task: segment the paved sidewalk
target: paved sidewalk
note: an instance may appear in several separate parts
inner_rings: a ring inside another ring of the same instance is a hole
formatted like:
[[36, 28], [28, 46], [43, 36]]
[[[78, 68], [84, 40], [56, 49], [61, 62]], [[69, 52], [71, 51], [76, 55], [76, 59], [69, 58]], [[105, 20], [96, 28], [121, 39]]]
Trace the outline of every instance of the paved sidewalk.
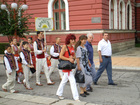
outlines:
[[[113, 69], [126, 70], [140, 70], [140, 48], [134, 48], [121, 52], [114, 54], [113, 53], [112, 60], [112, 67]], [[99, 58], [97, 57], [95, 57], [94, 60], [96, 68], [99, 68]]]
[[12, 93], [4, 92], [0, 91], [0, 105], [98, 105], [96, 104], [84, 102], [79, 102], [72, 100], [65, 100], [67, 99], [63, 100], [60, 100], [55, 98], [51, 98], [40, 96], [28, 95], [17, 93]]

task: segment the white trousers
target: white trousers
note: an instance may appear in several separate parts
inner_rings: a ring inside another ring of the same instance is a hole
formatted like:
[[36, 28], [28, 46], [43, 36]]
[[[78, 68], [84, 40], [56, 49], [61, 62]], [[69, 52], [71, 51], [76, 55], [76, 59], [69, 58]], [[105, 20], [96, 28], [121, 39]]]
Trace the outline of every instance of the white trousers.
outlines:
[[16, 70], [13, 70], [10, 76], [9, 74], [6, 69], [7, 81], [4, 85], [2, 85], [3, 90], [4, 89], [5, 89], [9, 88], [11, 93], [15, 92], [14, 88], [15, 86], [15, 82], [16, 74]]
[[46, 59], [47, 58], [39, 59], [37, 57], [36, 62], [36, 83], [40, 84], [40, 73], [43, 67], [45, 75], [47, 80], [47, 83], [51, 83], [51, 81], [49, 77], [49, 73]]
[[79, 98], [79, 96], [77, 88], [75, 79], [72, 71], [71, 70], [70, 74], [64, 72], [64, 74], [61, 82], [57, 91], [56, 95], [60, 96], [64, 95], [63, 94], [64, 87], [68, 80], [69, 80], [70, 84], [73, 97], [74, 100], [78, 100]]
[[22, 65], [24, 74], [24, 80], [22, 80], [26, 83], [26, 87], [29, 88], [30, 88], [29, 79], [30, 79], [29, 74], [30, 76], [30, 68], [28, 66], [24, 65]]
[[55, 69], [57, 69], [59, 72], [60, 77], [62, 80], [63, 74], [62, 70], [59, 70], [58, 67], [59, 62], [58, 59], [55, 59], [51, 58], [51, 65], [49, 73], [49, 78], [50, 76]]

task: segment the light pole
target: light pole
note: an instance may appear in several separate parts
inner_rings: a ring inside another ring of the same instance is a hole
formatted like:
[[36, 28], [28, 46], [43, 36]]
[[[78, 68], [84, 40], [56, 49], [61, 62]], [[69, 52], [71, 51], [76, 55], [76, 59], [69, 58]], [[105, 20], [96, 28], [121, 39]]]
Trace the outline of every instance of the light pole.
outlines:
[[[27, 10], [28, 8], [28, 6], [26, 4], [26, 0], [24, 0], [24, 4], [20, 6], [17, 13], [16, 12], [16, 11], [18, 7], [17, 3], [15, 3], [15, 0], [13, 0], [13, 3], [11, 4], [11, 8], [14, 9], [14, 13], [13, 17], [15, 21], [16, 19], [16, 14], [18, 14], [19, 19], [18, 20], [18, 24], [20, 27], [21, 21], [20, 22], [21, 19], [21, 11], [23, 10]], [[6, 1], [3, 0], [2, 4], [3, 3], [1, 6], [1, 9], [6, 11], [8, 15], [8, 20], [10, 25], [10, 13], [7, 7], [4, 3]], [[17, 39], [17, 32], [15, 28], [14, 34]]]

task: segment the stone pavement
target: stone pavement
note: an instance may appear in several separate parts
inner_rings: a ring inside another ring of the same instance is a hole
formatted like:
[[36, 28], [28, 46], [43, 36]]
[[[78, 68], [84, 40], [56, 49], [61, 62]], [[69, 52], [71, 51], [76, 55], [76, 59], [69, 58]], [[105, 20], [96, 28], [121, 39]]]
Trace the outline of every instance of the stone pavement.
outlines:
[[[140, 48], [135, 48], [115, 54], [114, 53], [112, 57], [113, 71], [113, 78], [114, 82], [118, 84], [117, 86], [108, 86], [107, 83], [107, 77], [106, 70], [103, 74], [99, 80], [98, 85], [96, 86], [94, 85], [92, 86], [94, 90], [88, 97], [84, 98], [80, 97], [81, 102], [77, 102], [72, 100], [72, 96], [69, 83], [65, 86], [64, 92], [65, 100], [59, 100], [56, 96], [55, 94], [57, 90], [58, 86], [60, 82], [58, 74], [58, 71], [55, 71], [52, 76], [52, 80], [57, 83], [53, 86], [49, 86], [46, 84], [46, 80], [44, 75], [42, 75], [41, 79], [43, 80], [41, 81], [44, 85], [40, 87], [35, 86], [35, 74], [33, 77], [30, 82], [32, 87], [33, 87], [33, 90], [26, 90], [22, 84], [17, 84], [16, 82], [16, 86], [15, 88], [20, 91], [20, 93], [14, 94], [12, 94], [8, 92], [3, 92], [1, 88], [2, 84], [6, 83], [6, 77], [4, 69], [4, 67], [1, 63], [0, 68], [1, 71], [0, 76], [0, 105], [140, 105], [140, 78], [139, 80], [140, 74], [140, 58], [139, 51], [140, 53]], [[94, 59], [96, 67], [97, 68], [99, 67], [99, 63], [98, 57], [95, 57]], [[2, 64], [2, 57], [0, 57], [1, 61]], [[79, 87], [78, 90], [79, 92]]]

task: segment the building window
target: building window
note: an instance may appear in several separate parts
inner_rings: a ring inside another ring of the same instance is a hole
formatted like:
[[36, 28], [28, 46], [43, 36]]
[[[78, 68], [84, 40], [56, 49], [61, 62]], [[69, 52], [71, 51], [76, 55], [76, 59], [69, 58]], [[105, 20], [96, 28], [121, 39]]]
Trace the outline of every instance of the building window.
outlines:
[[120, 29], [122, 29], [122, 1], [120, 4]]
[[123, 0], [120, 0], [119, 7], [119, 29], [125, 29], [125, 4]]
[[114, 29], [114, 4], [113, 0], [111, 2], [111, 29]]
[[109, 5], [109, 29], [117, 29], [118, 28], [117, 23], [117, 0], [110, 0]]
[[53, 20], [54, 30], [70, 30], [69, 23], [69, 11], [68, 0], [49, 0], [48, 5], [48, 16], [49, 18], [53, 18]]
[[57, 30], [65, 30], [66, 29], [66, 25], [65, 14], [65, 4], [63, 0], [56, 0], [54, 1], [53, 10], [54, 15], [53, 13], [53, 15], [54, 19], [53, 17], [54, 23], [54, 29]]
[[126, 20], [127, 18], [126, 24], [126, 28], [129, 29], [127, 30], [132, 29], [132, 9], [130, 0], [129, 0], [126, 7], [126, 12], [127, 10], [126, 17], [127, 17]]

